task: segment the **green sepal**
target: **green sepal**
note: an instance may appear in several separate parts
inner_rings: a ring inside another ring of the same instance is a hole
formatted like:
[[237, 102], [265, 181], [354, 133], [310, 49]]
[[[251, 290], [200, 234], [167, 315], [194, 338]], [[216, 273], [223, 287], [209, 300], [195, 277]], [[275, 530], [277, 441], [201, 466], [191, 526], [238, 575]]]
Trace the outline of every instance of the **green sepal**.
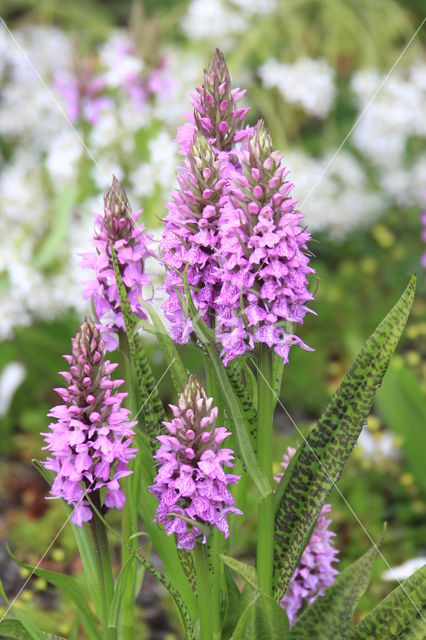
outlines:
[[323, 505], [334, 485], [338, 480], [370, 411], [376, 391], [382, 380], [406, 322], [414, 299], [416, 276], [412, 277], [400, 299], [367, 341], [339, 388], [330, 401], [317, 423], [301, 446], [285, 473], [278, 490], [280, 497], [275, 519], [274, 586], [276, 599], [280, 600], [286, 591]]

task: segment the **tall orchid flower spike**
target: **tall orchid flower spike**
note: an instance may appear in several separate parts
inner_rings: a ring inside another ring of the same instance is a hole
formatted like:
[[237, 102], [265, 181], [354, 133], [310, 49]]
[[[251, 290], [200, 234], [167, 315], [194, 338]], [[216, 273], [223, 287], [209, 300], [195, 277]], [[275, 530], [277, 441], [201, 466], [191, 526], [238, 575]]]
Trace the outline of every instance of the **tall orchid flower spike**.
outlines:
[[222, 157], [226, 158], [226, 154], [231, 152], [237, 143], [241, 141], [249, 135], [251, 129], [243, 127], [245, 118], [250, 108], [237, 106], [247, 92], [239, 88], [232, 89], [230, 74], [224, 57], [221, 51], [217, 49], [204, 73], [203, 85], [196, 88], [192, 96], [193, 114], [188, 116], [188, 122], [178, 129], [177, 141], [180, 145], [182, 154], [185, 155], [189, 153], [196, 130], [202, 134], [212, 145], [217, 153], [223, 152]]
[[60, 372], [66, 382], [66, 387], [55, 389], [64, 402], [52, 408], [48, 415], [54, 419], [48, 433], [44, 433], [46, 445], [44, 449], [52, 455], [42, 464], [57, 475], [50, 490], [53, 497], [64, 499], [73, 509], [72, 522], [79, 526], [92, 519], [93, 514], [87, 496], [92, 497], [105, 486], [106, 490], [102, 507], [121, 509], [126, 499], [120, 488], [119, 479], [132, 473], [128, 466], [131, 459], [135, 457], [137, 450], [132, 446], [134, 422], [129, 421], [129, 410], [120, 406], [127, 394], [117, 391], [124, 381], [111, 379], [111, 375], [117, 365], [105, 360], [105, 354], [100, 332], [92, 320], [86, 318], [72, 341], [72, 355], [64, 356], [69, 365], [69, 371]]
[[209, 142], [201, 134], [196, 134], [190, 153], [185, 160], [185, 164], [178, 178], [179, 188], [172, 196], [172, 201], [167, 205], [169, 212], [164, 220], [165, 229], [160, 246], [161, 258], [166, 267], [164, 286], [168, 296], [163, 306], [166, 317], [171, 321], [171, 334], [174, 341], [180, 343], [186, 343], [192, 330], [191, 321], [182, 308], [181, 299], [184, 295], [183, 274], [188, 265], [187, 278], [197, 310], [208, 324], [213, 324], [216, 309], [215, 300], [220, 290], [220, 284], [217, 277], [217, 267], [218, 223], [224, 185], [221, 166]]
[[124, 320], [122, 315], [111, 255], [111, 244], [113, 245], [124, 285], [127, 291], [133, 314], [146, 321], [147, 317], [141, 301], [144, 286], [151, 284], [151, 278], [144, 270], [144, 261], [150, 255], [149, 244], [152, 238], [145, 230], [144, 224], [136, 224], [143, 211], [132, 212], [125, 190], [119, 181], [114, 177], [110, 188], [104, 197], [104, 214], [95, 213], [95, 234], [93, 240], [95, 251], [82, 254], [81, 266], [95, 271], [94, 279], [84, 283], [83, 297], [93, 301], [95, 310], [100, 322], [100, 326], [107, 351], [115, 350], [118, 344], [117, 334], [121, 330], [125, 330]]
[[173, 420], [163, 423], [169, 434], [157, 436], [161, 444], [154, 457], [160, 463], [151, 491], [160, 502], [155, 515], [155, 521], [164, 525], [168, 535], [176, 534], [178, 547], [188, 550], [193, 549], [197, 540], [205, 543], [204, 526], [212, 526], [222, 531], [228, 538], [229, 530], [227, 519], [228, 515], [242, 513], [236, 506], [228, 485], [235, 484], [240, 476], [224, 472], [224, 467], [233, 467], [234, 452], [228, 448], [221, 448], [221, 443], [232, 434], [224, 427], [215, 427], [218, 409], [213, 406], [213, 399], [208, 397], [195, 376], [191, 375], [184, 391], [178, 396], [178, 406], [171, 405]]
[[265, 343], [271, 348], [287, 363], [291, 344], [299, 344], [302, 348], [310, 350], [291, 330], [291, 323], [303, 323], [304, 316], [309, 310], [306, 303], [314, 298], [308, 287], [307, 274], [315, 272], [310, 266], [307, 243], [311, 236], [301, 225], [304, 216], [296, 209], [296, 200], [290, 195], [294, 185], [287, 180], [288, 171], [283, 163], [282, 155], [277, 151], [273, 151], [271, 138], [263, 123], [259, 122], [251, 136], [246, 140], [241, 153], [241, 171], [231, 170], [220, 220], [220, 277], [222, 281], [221, 292], [216, 301], [218, 309], [217, 320], [217, 333], [222, 345], [222, 354], [225, 364], [236, 357], [254, 348], [255, 343]]
[[[302, 555], [298, 566], [291, 580], [288, 590], [281, 601], [281, 606], [285, 609], [291, 626], [296, 620], [296, 616], [304, 604], [311, 604], [319, 597], [324, 594], [325, 589], [335, 582], [338, 571], [332, 566], [337, 560], [338, 552], [333, 545], [332, 538], [336, 535], [329, 529], [330, 521], [325, 515], [331, 511], [331, 505], [327, 503], [323, 506], [309, 541]], [[281, 467], [286, 470], [296, 450], [289, 447], [281, 463]], [[275, 477], [276, 482], [280, 482], [283, 472]]]

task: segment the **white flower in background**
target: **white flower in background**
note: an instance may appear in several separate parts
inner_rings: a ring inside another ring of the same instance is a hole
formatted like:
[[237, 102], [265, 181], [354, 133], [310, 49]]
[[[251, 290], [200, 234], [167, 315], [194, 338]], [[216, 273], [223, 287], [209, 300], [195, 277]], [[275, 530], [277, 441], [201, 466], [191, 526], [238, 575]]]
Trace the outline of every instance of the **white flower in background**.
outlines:
[[400, 582], [405, 580], [411, 576], [414, 572], [422, 567], [426, 564], [426, 557], [418, 557], [409, 560], [398, 566], [390, 569], [382, 573], [382, 579], [386, 581], [396, 581]]
[[170, 136], [166, 132], [162, 132], [154, 138], [150, 140], [148, 144], [149, 158], [148, 162], [143, 163], [134, 171], [130, 174], [131, 192], [137, 197], [147, 197], [152, 195], [158, 186], [163, 190], [165, 199], [168, 190], [172, 189], [174, 182], [177, 162], [176, 145]]
[[77, 134], [71, 127], [67, 127], [56, 137], [51, 142], [46, 159], [46, 166], [52, 180], [53, 185], [60, 191], [66, 182], [76, 181], [78, 169], [78, 163], [82, 155], [86, 153], [84, 149], [82, 141]]
[[329, 166], [332, 153], [320, 158], [313, 158], [300, 151], [292, 150], [284, 154], [284, 161], [291, 172], [290, 175], [295, 184], [295, 194], [299, 200], [299, 205], [305, 216], [307, 224], [312, 232], [326, 231], [336, 240], [342, 239], [354, 228], [371, 225], [380, 213], [383, 205], [380, 196], [369, 188], [364, 170], [357, 160], [349, 152], [341, 151]]
[[0, 307], [1, 311], [0, 316], [0, 341], [11, 339], [17, 326], [25, 326], [31, 324], [31, 315], [22, 307], [22, 301], [17, 297], [16, 292], [8, 288], [3, 290], [3, 283], [0, 287]]
[[390, 431], [380, 431], [373, 434], [369, 431], [367, 427], [364, 427], [358, 439], [357, 446], [361, 452], [363, 459], [379, 464], [384, 461], [398, 459], [401, 457], [401, 453], [396, 444], [395, 437]]
[[277, 5], [277, 0], [231, 0], [232, 5], [236, 6], [241, 11], [255, 15], [263, 15], [271, 13], [275, 9]]
[[246, 26], [246, 21], [242, 12], [235, 9], [222, 0], [191, 0], [187, 12], [182, 21], [183, 30], [186, 36], [193, 40], [210, 40], [223, 46], [228, 36], [234, 35], [243, 32]]
[[106, 190], [111, 184], [111, 182], [114, 174], [119, 181], [123, 180], [124, 175], [124, 171], [121, 166], [117, 162], [117, 157], [111, 153], [111, 155], [103, 154], [97, 163], [92, 165], [90, 173], [98, 190]]
[[144, 65], [143, 61], [139, 53], [135, 49], [133, 42], [127, 33], [123, 31], [115, 31], [110, 37], [99, 49], [99, 54], [100, 60], [105, 68], [104, 78], [109, 87], [120, 88], [131, 78], [137, 76], [142, 72]]
[[170, 81], [167, 93], [160, 92], [156, 97], [155, 106], [153, 110], [153, 117], [172, 127], [174, 131], [176, 127], [183, 122], [185, 113], [192, 110], [189, 97], [195, 86], [200, 85], [202, 80], [202, 68], [206, 66], [207, 60], [191, 53], [173, 49], [166, 49], [165, 53], [168, 63], [168, 69]]
[[0, 417], [4, 416], [8, 412], [11, 402], [16, 391], [22, 383], [26, 375], [26, 369], [20, 362], [9, 362], [0, 373]]
[[277, 88], [286, 101], [300, 107], [308, 114], [316, 117], [323, 118], [327, 115], [334, 105], [335, 97], [334, 71], [325, 60], [317, 60], [306, 58], [301, 58], [293, 63], [280, 63], [275, 59], [271, 58], [262, 65], [258, 71], [263, 84], [267, 88]]
[[361, 71], [354, 74], [351, 85], [361, 112], [365, 110], [353, 133], [352, 140], [356, 147], [376, 166], [383, 169], [391, 168], [402, 161], [406, 148], [407, 139], [412, 136], [426, 138], [426, 65], [416, 64], [407, 71], [396, 72], [388, 78], [375, 96], [373, 101], [369, 102], [384, 79], [375, 71]]

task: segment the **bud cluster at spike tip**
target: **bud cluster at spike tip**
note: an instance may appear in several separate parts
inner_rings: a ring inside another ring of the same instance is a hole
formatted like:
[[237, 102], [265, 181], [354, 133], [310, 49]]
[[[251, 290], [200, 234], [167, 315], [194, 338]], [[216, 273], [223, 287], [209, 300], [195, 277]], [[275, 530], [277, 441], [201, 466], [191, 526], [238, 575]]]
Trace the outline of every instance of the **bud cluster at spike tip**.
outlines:
[[[331, 504], [325, 504], [321, 511], [308, 543], [302, 555], [298, 566], [293, 576], [287, 591], [281, 601], [281, 606], [285, 609], [291, 626], [296, 621], [296, 617], [303, 604], [312, 604], [319, 596], [323, 595], [327, 587], [334, 583], [338, 571], [331, 565], [337, 561], [338, 552], [332, 543], [332, 538], [336, 535], [328, 528], [331, 522], [325, 515], [331, 511]], [[286, 470], [292, 457], [297, 453], [295, 449], [288, 447], [287, 452], [283, 457], [281, 464], [282, 468]], [[280, 482], [283, 472], [275, 477], [276, 482]]]
[[242, 172], [231, 170], [226, 187], [226, 194], [220, 221], [220, 265], [222, 284], [220, 295], [216, 301], [218, 312], [217, 316], [218, 336], [222, 345], [222, 355], [225, 363], [253, 348], [255, 343], [265, 343], [271, 348], [287, 363], [291, 345], [298, 344], [305, 349], [310, 350], [302, 340], [288, 330], [289, 323], [302, 323], [305, 315], [309, 310], [305, 303], [313, 299], [313, 294], [309, 291], [307, 275], [314, 271], [309, 265], [307, 242], [310, 238], [308, 231], [300, 225], [303, 215], [295, 209], [297, 201], [290, 195], [294, 185], [286, 179], [289, 172], [283, 163], [282, 153], [273, 150], [271, 137], [260, 120], [251, 136], [246, 140], [240, 153]]
[[125, 501], [125, 494], [120, 490], [119, 479], [133, 473], [128, 467], [130, 459], [135, 457], [137, 450], [132, 447], [135, 422], [129, 421], [129, 410], [121, 406], [126, 393], [117, 391], [124, 381], [111, 379], [111, 374], [118, 365], [106, 361], [104, 348], [99, 329], [91, 320], [86, 319], [72, 341], [72, 355], [64, 357], [69, 364], [69, 371], [60, 372], [66, 383], [66, 387], [54, 389], [63, 400], [63, 404], [53, 407], [48, 415], [56, 420], [49, 425], [51, 431], [44, 433], [46, 445], [44, 449], [52, 455], [43, 462], [46, 468], [54, 472], [55, 478], [50, 493], [57, 498], [62, 498], [74, 509], [71, 521], [79, 526], [91, 519], [93, 514], [86, 496], [105, 487], [104, 507], [121, 509]]
[[[206, 543], [205, 535], [195, 524], [215, 526], [228, 537], [229, 531], [227, 519], [228, 515], [242, 513], [236, 506], [228, 485], [235, 484], [240, 476], [224, 472], [224, 467], [233, 467], [234, 452], [228, 448], [220, 448], [222, 442], [232, 434], [223, 427], [216, 427], [215, 422], [218, 411], [213, 405], [213, 398], [208, 398], [203, 388], [194, 376], [190, 376], [185, 390], [178, 396], [178, 406], [170, 405], [174, 418], [169, 422], [163, 422], [169, 434], [157, 437], [161, 444], [154, 457], [160, 464], [151, 491], [160, 502], [155, 515], [155, 521], [164, 525], [168, 535], [176, 534], [178, 547], [190, 551], [197, 541]], [[195, 522], [192, 524], [178, 516], [183, 516]]]
[[179, 343], [186, 343], [192, 330], [191, 318], [182, 312], [181, 299], [185, 296], [182, 275], [188, 264], [187, 281], [191, 287], [194, 304], [203, 319], [210, 324], [210, 317], [215, 315], [215, 301], [220, 289], [220, 283], [217, 278], [217, 261], [216, 257], [218, 241], [217, 229], [224, 183], [220, 162], [209, 142], [201, 134], [196, 134], [191, 149], [191, 153], [186, 157], [184, 169], [177, 177], [179, 188], [172, 196], [172, 200], [166, 205], [169, 211], [164, 220], [165, 228], [160, 246], [163, 261], [167, 266], [164, 283], [168, 296], [163, 307], [166, 316], [171, 323], [171, 333], [173, 340]]
[[228, 153], [232, 153], [235, 145], [246, 137], [250, 131], [250, 127], [243, 128], [244, 120], [250, 108], [237, 106], [247, 91], [239, 88], [232, 89], [229, 71], [222, 53], [217, 48], [209, 65], [204, 71], [203, 85], [195, 88], [195, 92], [191, 95], [194, 112], [187, 116], [188, 121], [178, 129], [177, 141], [183, 155], [189, 154], [196, 130], [203, 135], [213, 146], [216, 153], [225, 152], [220, 154], [222, 159], [226, 158]]
[[95, 213], [95, 234], [93, 240], [95, 251], [82, 254], [81, 267], [95, 270], [95, 278], [84, 283], [83, 297], [93, 302], [107, 350], [112, 351], [117, 347], [117, 335], [119, 330], [125, 330], [111, 254], [111, 243], [114, 248], [121, 275], [133, 313], [143, 320], [148, 318], [141, 302], [143, 286], [151, 284], [151, 277], [144, 272], [144, 260], [151, 255], [149, 245], [152, 238], [145, 230], [144, 224], [136, 224], [143, 211], [132, 212], [124, 188], [114, 176], [112, 185], [104, 197], [104, 214]]

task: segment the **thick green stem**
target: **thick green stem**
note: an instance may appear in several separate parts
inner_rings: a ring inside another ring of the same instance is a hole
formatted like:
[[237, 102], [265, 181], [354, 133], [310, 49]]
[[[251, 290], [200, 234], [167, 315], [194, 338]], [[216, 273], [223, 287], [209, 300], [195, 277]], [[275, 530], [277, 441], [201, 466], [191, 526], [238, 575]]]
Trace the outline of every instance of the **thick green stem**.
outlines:
[[198, 597], [198, 603], [200, 626], [200, 633], [199, 640], [213, 640], [213, 635], [212, 606], [211, 599], [211, 590], [208, 567], [207, 550], [205, 544], [197, 542], [194, 549], [197, 579]]
[[[102, 610], [102, 623], [104, 630], [104, 634], [106, 638], [112, 638], [111, 633], [108, 632], [108, 619], [109, 611], [114, 592], [114, 581], [111, 563], [111, 560], [106, 528], [95, 511], [90, 522], [93, 538], [96, 556], [101, 594]], [[97, 490], [91, 496], [92, 501], [96, 509], [101, 512], [100, 496]]]
[[[212, 584], [212, 588], [210, 601], [210, 605], [212, 612], [212, 628], [214, 640], [220, 640], [222, 633], [222, 625], [220, 605], [221, 603], [221, 594], [222, 562], [220, 556], [223, 551], [223, 545], [224, 541], [222, 535], [215, 527], [213, 531], [212, 552], [213, 569]], [[216, 375], [210, 360], [206, 357], [205, 362], [207, 386], [207, 391], [208, 395], [214, 398], [215, 404], [218, 408], [218, 414], [217, 421], [218, 425], [222, 426], [224, 417], [223, 412], [223, 404], [220, 400], [220, 395], [219, 386], [217, 382]]]
[[[273, 402], [272, 379], [272, 352], [265, 344], [260, 344], [260, 365], [258, 373], [258, 461], [272, 487], [273, 481]], [[257, 569], [260, 589], [266, 594], [272, 597], [274, 525], [273, 493], [259, 501], [258, 516], [257, 559]]]
[[[128, 578], [123, 598], [123, 640], [133, 640], [134, 636], [134, 614], [136, 591], [137, 568], [133, 563], [129, 570]], [[134, 475], [124, 479], [123, 488], [127, 497], [123, 510], [122, 529], [122, 536], [124, 540], [129, 541], [130, 546], [135, 546], [135, 541], [130, 540], [131, 535], [136, 532], [137, 524], [137, 517], [132, 494]], [[125, 389], [129, 394], [127, 401], [127, 407], [134, 411], [132, 405], [132, 390], [131, 369], [129, 348], [127, 336], [123, 331], [120, 331], [119, 337], [120, 371], [125, 382]], [[126, 545], [122, 545], [121, 553], [122, 567], [132, 554]]]

